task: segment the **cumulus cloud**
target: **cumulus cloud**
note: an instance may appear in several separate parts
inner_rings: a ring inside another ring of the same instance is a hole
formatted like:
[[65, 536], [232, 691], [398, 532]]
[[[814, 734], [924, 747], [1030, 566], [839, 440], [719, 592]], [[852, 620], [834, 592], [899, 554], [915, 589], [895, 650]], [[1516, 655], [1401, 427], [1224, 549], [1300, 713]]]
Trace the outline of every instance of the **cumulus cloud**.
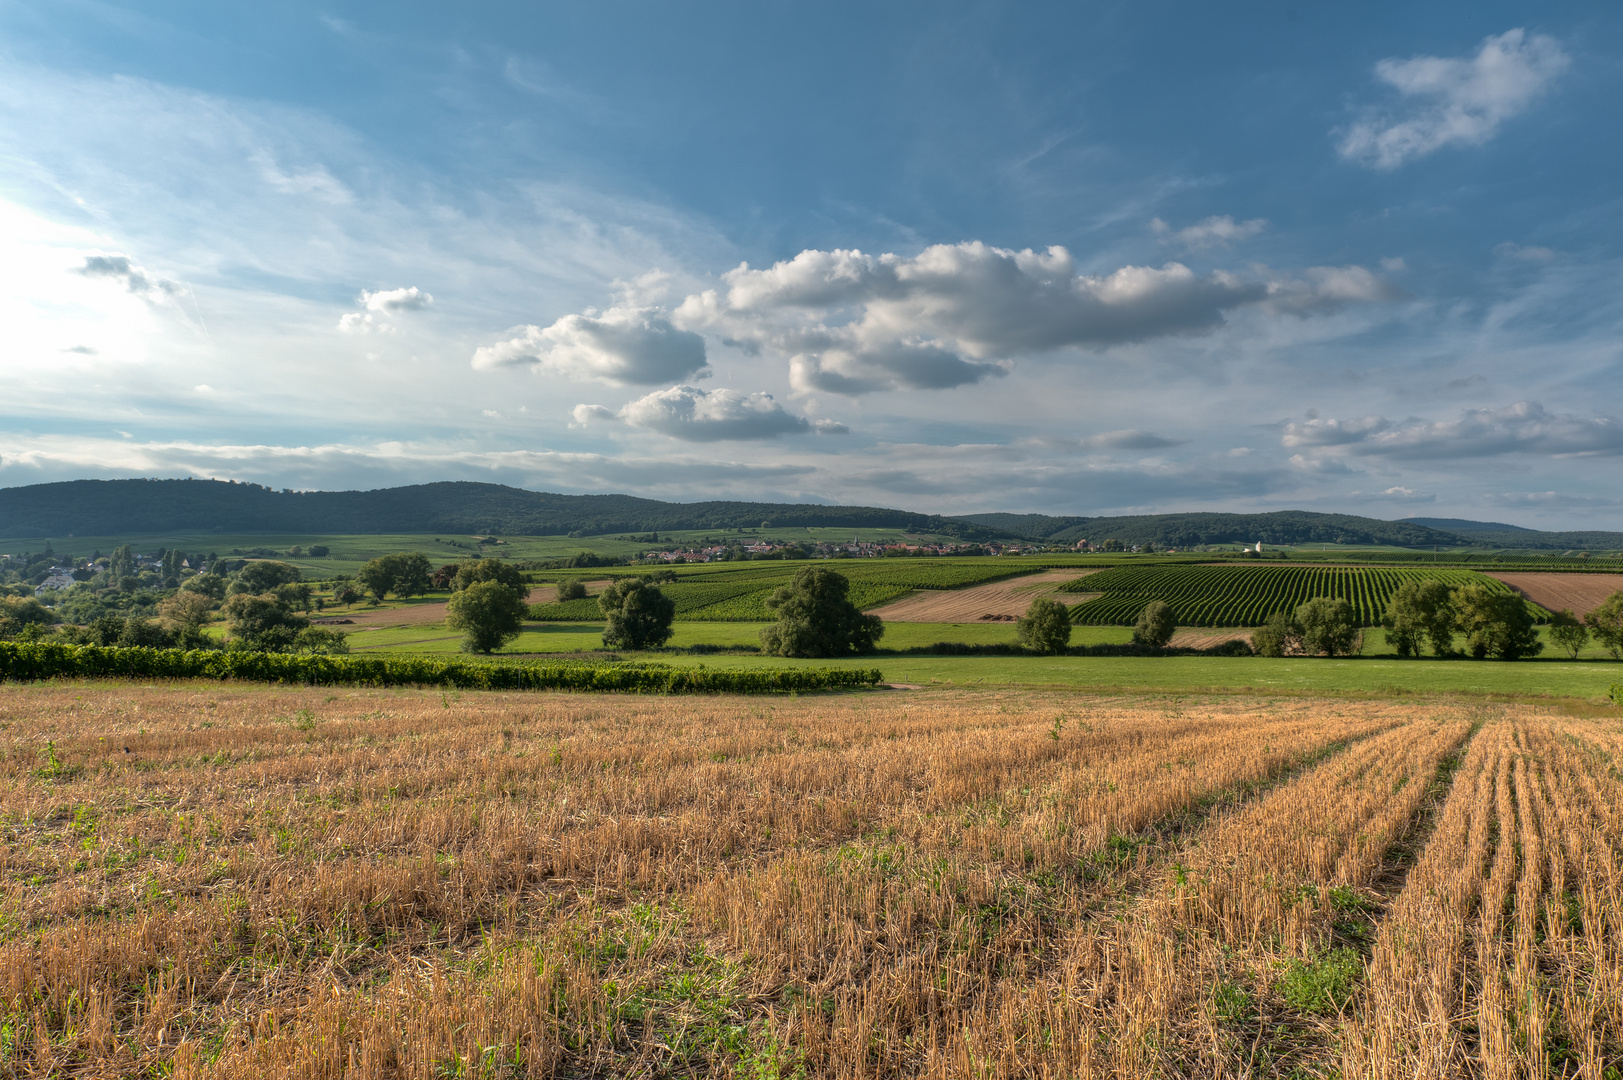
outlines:
[[1384, 59], [1375, 64], [1375, 77], [1398, 92], [1406, 107], [1394, 115], [1374, 116], [1356, 123], [1342, 133], [1338, 149], [1344, 158], [1379, 169], [1391, 169], [1450, 145], [1480, 145], [1491, 139], [1504, 121], [1527, 110], [1569, 65], [1571, 60], [1554, 39], [1518, 28], [1484, 39], [1476, 55], [1468, 58], [1416, 57], [1404, 60]]
[[129, 293], [149, 302], [163, 302], [181, 292], [181, 286], [174, 282], [154, 276], [136, 264], [125, 254], [85, 256], [82, 266], [73, 271], [85, 277], [111, 280], [122, 284]]
[[1159, 217], [1151, 220], [1151, 230], [1164, 242], [1177, 244], [1189, 250], [1204, 250], [1214, 248], [1225, 248], [1259, 234], [1266, 229], [1268, 222], [1260, 218], [1237, 223], [1230, 215], [1210, 216], [1194, 225], [1176, 231]]
[[1385, 430], [1390, 424], [1384, 418], [1373, 416], [1347, 420], [1312, 418], [1305, 421], [1286, 423], [1281, 441], [1286, 448], [1303, 447], [1318, 447], [1348, 445], [1364, 441], [1372, 434]]
[[688, 385], [680, 385], [635, 399], [616, 412], [599, 405], [579, 404], [571, 411], [575, 426], [584, 426], [595, 421], [616, 420], [686, 441], [758, 440], [811, 431], [827, 435], [848, 433], [847, 426], [825, 418], [815, 422], [787, 413], [769, 393], [748, 393], [722, 388], [708, 390]]
[[358, 301], [367, 311], [383, 313], [421, 310], [433, 304], [433, 296], [413, 286], [386, 290], [372, 291], [362, 290]]
[[726, 287], [688, 296], [671, 315], [674, 324], [688, 330], [713, 332], [749, 353], [769, 350], [789, 357], [792, 383], [797, 390], [857, 394], [887, 389], [942, 389], [970, 384], [1005, 373], [1012, 359], [1069, 348], [1098, 349], [1173, 335], [1206, 333], [1224, 323], [1226, 311], [1256, 304], [1279, 313], [1307, 315], [1353, 303], [1395, 299], [1401, 294], [1362, 267], [1313, 267], [1293, 277], [1243, 277], [1221, 270], [1201, 276], [1177, 261], [1158, 267], [1127, 266], [1105, 275], [1082, 274], [1064, 247], [1017, 251], [968, 242], [933, 246], [912, 257], [847, 250], [809, 250], [759, 271], [744, 264], [722, 276]]
[[1456, 421], [1411, 419], [1396, 423], [1375, 416], [1354, 420], [1313, 420], [1285, 425], [1283, 441], [1285, 447], [1336, 448], [1352, 454], [1415, 460], [1494, 456], [1515, 453], [1543, 456], [1609, 456], [1623, 454], [1623, 423], [1612, 417], [1551, 413], [1538, 403], [1524, 401], [1499, 409], [1465, 410]]
[[338, 332], [349, 334], [395, 333], [396, 329], [391, 325], [378, 319], [371, 312], [350, 312], [341, 316], [337, 325]]
[[587, 314], [565, 316], [547, 327], [523, 326], [514, 337], [476, 349], [471, 363], [476, 370], [492, 370], [505, 367], [530, 367], [538, 372], [578, 379], [593, 379], [616, 385], [654, 385], [708, 374], [704, 339], [699, 334], [676, 327], [666, 315], [654, 309], [612, 308], [598, 316]]

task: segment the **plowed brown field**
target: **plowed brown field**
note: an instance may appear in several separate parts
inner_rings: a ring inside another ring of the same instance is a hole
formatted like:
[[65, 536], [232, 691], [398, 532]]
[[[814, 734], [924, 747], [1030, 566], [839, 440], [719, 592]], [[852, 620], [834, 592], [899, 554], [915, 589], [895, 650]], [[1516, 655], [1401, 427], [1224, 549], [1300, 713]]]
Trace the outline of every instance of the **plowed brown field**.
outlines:
[[868, 610], [887, 621], [932, 623], [980, 621], [989, 617], [999, 620], [1010, 620], [1022, 615], [1033, 599], [1040, 596], [1055, 597], [1070, 606], [1092, 598], [1094, 594], [1059, 593], [1059, 586], [1093, 571], [1084, 569], [1070, 569], [1043, 572], [955, 590], [920, 590], [900, 600]]
[[1614, 593], [1623, 590], [1623, 575], [1601, 574], [1525, 573], [1492, 572], [1487, 575], [1496, 578], [1529, 600], [1553, 612], [1568, 608], [1581, 617], [1593, 610]]

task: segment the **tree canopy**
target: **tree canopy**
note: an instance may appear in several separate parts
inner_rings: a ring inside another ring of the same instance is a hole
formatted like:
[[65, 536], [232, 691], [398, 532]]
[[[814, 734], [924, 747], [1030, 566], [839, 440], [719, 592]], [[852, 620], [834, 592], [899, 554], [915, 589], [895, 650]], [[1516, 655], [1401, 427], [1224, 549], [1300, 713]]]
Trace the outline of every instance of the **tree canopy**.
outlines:
[[877, 616], [865, 615], [847, 599], [850, 584], [844, 575], [820, 565], [800, 568], [791, 585], [779, 587], [766, 602], [767, 609], [777, 612], [778, 621], [762, 630], [761, 639], [766, 653], [786, 657], [827, 657], [872, 652], [884, 631], [883, 621]]
[[510, 587], [496, 580], [473, 581], [453, 595], [448, 606], [448, 626], [464, 633], [462, 648], [468, 652], [490, 653], [521, 633], [527, 609], [522, 598]]
[[610, 648], [645, 649], [663, 645], [671, 637], [676, 604], [657, 587], [640, 578], [631, 577], [614, 582], [599, 595], [598, 602], [606, 622], [602, 641]]
[[1064, 603], [1047, 597], [1036, 597], [1031, 603], [1024, 614], [1017, 622], [1016, 629], [1019, 642], [1026, 649], [1046, 655], [1056, 655], [1064, 652], [1070, 640], [1072, 629], [1069, 610]]

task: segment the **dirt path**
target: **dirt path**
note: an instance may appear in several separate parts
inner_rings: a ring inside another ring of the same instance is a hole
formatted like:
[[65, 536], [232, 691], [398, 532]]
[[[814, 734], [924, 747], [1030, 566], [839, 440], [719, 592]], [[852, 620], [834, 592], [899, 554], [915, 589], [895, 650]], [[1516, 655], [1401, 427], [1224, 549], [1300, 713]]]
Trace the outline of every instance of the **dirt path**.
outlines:
[[1069, 606], [1090, 598], [1096, 594], [1059, 593], [1058, 587], [1092, 571], [1084, 569], [1065, 569], [1027, 575], [956, 590], [919, 590], [911, 595], [868, 611], [892, 622], [932, 622], [1009, 621], [1017, 619], [1037, 596], [1048, 596], [1061, 600]]
[[1492, 572], [1487, 575], [1498, 579], [1527, 599], [1551, 611], [1570, 609], [1580, 617], [1597, 607], [1615, 592], [1623, 591], [1623, 575], [1605, 574], [1579, 574]]

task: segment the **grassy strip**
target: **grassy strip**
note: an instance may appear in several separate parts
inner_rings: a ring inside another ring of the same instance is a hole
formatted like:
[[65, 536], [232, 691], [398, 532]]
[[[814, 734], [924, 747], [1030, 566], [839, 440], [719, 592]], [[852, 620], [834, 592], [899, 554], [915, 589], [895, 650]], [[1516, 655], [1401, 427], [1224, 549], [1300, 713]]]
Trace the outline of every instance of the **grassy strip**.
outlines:
[[668, 693], [768, 693], [876, 686], [884, 677], [873, 668], [808, 668], [708, 669], [641, 663], [527, 663], [442, 660], [410, 656], [314, 656], [272, 653], [0, 643], [0, 681], [36, 681], [62, 677], [191, 678], [301, 684], [378, 686], [423, 685], [479, 689], [544, 689]]

